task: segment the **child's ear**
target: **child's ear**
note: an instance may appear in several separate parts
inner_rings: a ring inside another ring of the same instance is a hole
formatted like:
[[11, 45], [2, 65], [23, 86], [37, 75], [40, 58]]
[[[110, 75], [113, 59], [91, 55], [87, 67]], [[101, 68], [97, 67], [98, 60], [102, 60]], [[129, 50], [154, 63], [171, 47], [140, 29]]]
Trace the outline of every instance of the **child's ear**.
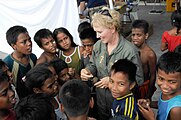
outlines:
[[61, 112], [65, 112], [64, 109], [63, 105], [60, 103], [60, 108]]
[[130, 89], [131, 90], [135, 87], [136, 83], [137, 82], [133, 82], [132, 84], [131, 82]]
[[93, 108], [94, 104], [94, 100], [92, 96], [89, 103], [90, 108]]
[[35, 94], [40, 93], [41, 93], [41, 90], [38, 88], [33, 88], [34, 93], [37, 93]]
[[147, 40], [149, 36], [149, 34], [147, 32], [145, 38]]
[[17, 44], [11, 44], [11, 47], [15, 50], [17, 50], [16, 45]]

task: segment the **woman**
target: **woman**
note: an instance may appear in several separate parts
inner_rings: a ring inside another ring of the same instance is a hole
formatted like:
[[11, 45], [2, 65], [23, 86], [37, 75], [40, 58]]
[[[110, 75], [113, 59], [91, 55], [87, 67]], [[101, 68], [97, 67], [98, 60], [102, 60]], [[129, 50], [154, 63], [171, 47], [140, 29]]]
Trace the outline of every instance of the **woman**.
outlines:
[[101, 120], [105, 120], [109, 119], [110, 116], [111, 118], [111, 111], [110, 111], [112, 107], [113, 98], [108, 88], [109, 78], [109, 74], [111, 67], [114, 63], [115, 62], [120, 59], [126, 58], [131, 61], [137, 65], [137, 74], [136, 76], [137, 84], [140, 85], [143, 83], [143, 73], [140, 60], [139, 57], [138, 51], [136, 49], [133, 45], [133, 44], [123, 38], [120, 33], [120, 15], [118, 11], [106, 9], [98, 12], [93, 15], [92, 24], [93, 27], [97, 34], [97, 37], [101, 39], [95, 43], [90, 61], [86, 68], [81, 70], [81, 77], [83, 80], [87, 80], [91, 78], [96, 76], [99, 80], [98, 82], [94, 84], [97, 88], [96, 89], [97, 100], [99, 119]]

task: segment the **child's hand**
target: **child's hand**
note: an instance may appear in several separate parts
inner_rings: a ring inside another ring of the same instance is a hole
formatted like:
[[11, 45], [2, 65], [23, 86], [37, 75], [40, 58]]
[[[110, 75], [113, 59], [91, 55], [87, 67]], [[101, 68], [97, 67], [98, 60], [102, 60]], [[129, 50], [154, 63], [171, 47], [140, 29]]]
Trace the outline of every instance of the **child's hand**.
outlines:
[[149, 102], [145, 99], [140, 99], [139, 101], [138, 99], [138, 104], [137, 104], [139, 109], [143, 116], [146, 120], [155, 120], [155, 115], [151, 108], [150, 109]]
[[150, 100], [148, 99], [139, 99], [138, 102], [138, 104], [142, 106], [143, 108], [147, 109], [150, 104]]
[[89, 54], [85, 49], [82, 53], [83, 57], [86, 58]]

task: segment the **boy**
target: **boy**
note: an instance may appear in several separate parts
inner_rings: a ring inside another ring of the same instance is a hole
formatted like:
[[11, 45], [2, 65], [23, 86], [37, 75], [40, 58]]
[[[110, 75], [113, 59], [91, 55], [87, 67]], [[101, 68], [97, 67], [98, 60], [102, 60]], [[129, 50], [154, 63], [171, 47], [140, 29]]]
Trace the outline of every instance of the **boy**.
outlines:
[[[157, 120], [180, 120], [181, 116], [181, 55], [177, 53], [175, 53], [167, 52], [162, 55], [158, 61], [157, 66], [157, 73], [158, 73], [156, 81], [162, 92], [161, 91], [160, 97], [158, 103], [158, 107]], [[138, 104], [139, 108], [143, 115], [147, 120], [156, 120], [154, 116], [155, 116], [149, 105], [149, 104], [146, 100], [142, 99], [140, 100], [138, 100]]]
[[14, 49], [13, 53], [7, 56], [4, 60], [7, 65], [9, 69], [12, 73], [14, 77], [13, 83], [15, 86], [20, 99], [26, 96], [27, 94], [26, 86], [25, 88], [23, 81], [22, 83], [22, 79], [28, 71], [32, 68], [33, 68], [36, 63], [37, 58], [35, 54], [32, 53], [32, 42], [30, 37], [26, 28], [22, 26], [14, 26], [10, 28], [9, 28], [6, 33], [6, 38], [9, 45]]
[[96, 34], [96, 33], [93, 28], [89, 28], [85, 29], [81, 32], [80, 32], [79, 36], [82, 42], [82, 44], [84, 48], [83, 55], [82, 53], [81, 59], [83, 63], [83, 67], [85, 67], [89, 62], [89, 60], [92, 54], [93, 46], [97, 41]]
[[7, 66], [5, 62], [0, 59], [0, 71], [7, 75], [8, 75], [9, 79], [9, 83], [11, 84], [11, 87], [15, 94], [16, 101], [16, 105], [19, 101], [19, 97], [16, 91], [15, 87], [12, 82], [13, 82], [13, 77], [12, 72], [10, 72], [8, 67]]
[[68, 72], [68, 66], [66, 62], [63, 60], [58, 58], [56, 59], [55, 59], [51, 61], [50, 62], [50, 63], [54, 68], [58, 76], [57, 82], [58, 82], [60, 88], [66, 81], [70, 80], [70, 76]]
[[56, 47], [57, 49], [56, 45], [55, 40], [54, 40], [52, 32], [48, 29], [41, 29], [35, 33], [34, 40], [40, 48], [44, 50], [44, 51], [38, 59], [36, 64], [44, 63], [45, 62], [49, 62], [54, 59], [57, 58], [58, 58], [56, 54]]
[[146, 44], [146, 41], [148, 37], [148, 31], [149, 25], [147, 21], [143, 20], [135, 20], [132, 25], [132, 36], [131, 36], [133, 44], [135, 44], [139, 50], [140, 54], [141, 62], [142, 62], [142, 66], [144, 74], [144, 83], [139, 88], [140, 98], [146, 98], [151, 100], [151, 98], [155, 90], [154, 88], [155, 88], [156, 70], [156, 62], [157, 60], [155, 52]]
[[78, 25], [78, 29], [77, 30], [79, 34], [80, 34], [84, 29], [91, 28], [91, 24], [89, 22], [85, 21], [86, 22], [82, 22]]
[[46, 94], [38, 93], [40, 94], [33, 94], [26, 97], [21, 100], [15, 109], [17, 120], [56, 120], [55, 117], [56, 119], [55, 115], [56, 116], [54, 112], [54, 109], [50, 101], [49, 95], [48, 97]]
[[74, 79], [74, 80], [67, 81], [61, 88], [59, 93], [59, 97], [62, 105], [61, 107], [62, 111], [64, 111], [66, 113], [69, 120], [88, 120], [92, 119], [93, 120], [93, 118], [88, 118], [87, 115], [89, 110], [89, 106], [92, 107], [93, 107], [93, 102], [91, 98], [91, 92], [88, 86], [80, 80], [78, 80]]
[[57, 96], [59, 91], [59, 89], [57, 81], [57, 75], [54, 68], [48, 63], [45, 63], [37, 65], [26, 74], [26, 78], [24, 79], [26, 87], [29, 89], [29, 93], [32, 94], [44, 93], [49, 95], [51, 98], [51, 102], [54, 108], [55, 113], [57, 118], [57, 120], [62, 119], [64, 119], [66, 116], [61, 112], [60, 108], [60, 104]]
[[136, 73], [136, 65], [130, 61], [129, 61], [126, 59], [121, 59], [114, 63], [111, 69], [111, 76], [109, 79], [109, 88], [111, 91], [111, 93], [114, 98], [112, 113], [113, 117], [118, 117], [127, 119], [131, 119], [138, 120], [138, 109], [136, 104], [136, 100], [131, 90], [133, 89], [136, 83], [136, 77], [135, 79]]
[[1, 70], [0, 75], [0, 120], [16, 120], [15, 114], [14, 111], [11, 110], [14, 106], [16, 102], [14, 91], [12, 90], [10, 85], [9, 83], [9, 79], [8, 75], [4, 74]]

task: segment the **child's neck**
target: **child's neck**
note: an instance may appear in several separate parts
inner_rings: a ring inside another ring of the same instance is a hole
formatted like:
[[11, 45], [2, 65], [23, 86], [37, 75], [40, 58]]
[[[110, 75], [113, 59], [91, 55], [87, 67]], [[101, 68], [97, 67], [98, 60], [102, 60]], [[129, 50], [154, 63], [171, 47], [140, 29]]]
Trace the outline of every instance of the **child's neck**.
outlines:
[[44, 50], [44, 55], [48, 58], [52, 60], [53, 59], [57, 57], [56, 54], [57, 53], [53, 53], [45, 52]]
[[12, 55], [13, 58], [23, 64], [28, 64], [29, 62], [29, 56], [25, 54], [20, 54], [16, 52], [13, 52]]
[[21, 59], [27, 57], [27, 56], [28, 55], [24, 54], [14, 51], [12, 54], [12, 56], [16, 59]]
[[177, 92], [171, 95], [166, 95], [162, 94], [162, 99], [164, 100], [168, 100], [178, 95], [181, 95], [181, 90], [180, 88]]
[[88, 119], [87, 115], [80, 115], [82, 116], [74, 117], [69, 117], [68, 120], [88, 120]]
[[71, 55], [74, 51], [75, 49], [76, 48], [71, 46], [68, 50], [63, 51], [63, 54], [67, 56]]
[[144, 49], [146, 45], [145, 41], [141, 46], [137, 47], [141, 50]]

